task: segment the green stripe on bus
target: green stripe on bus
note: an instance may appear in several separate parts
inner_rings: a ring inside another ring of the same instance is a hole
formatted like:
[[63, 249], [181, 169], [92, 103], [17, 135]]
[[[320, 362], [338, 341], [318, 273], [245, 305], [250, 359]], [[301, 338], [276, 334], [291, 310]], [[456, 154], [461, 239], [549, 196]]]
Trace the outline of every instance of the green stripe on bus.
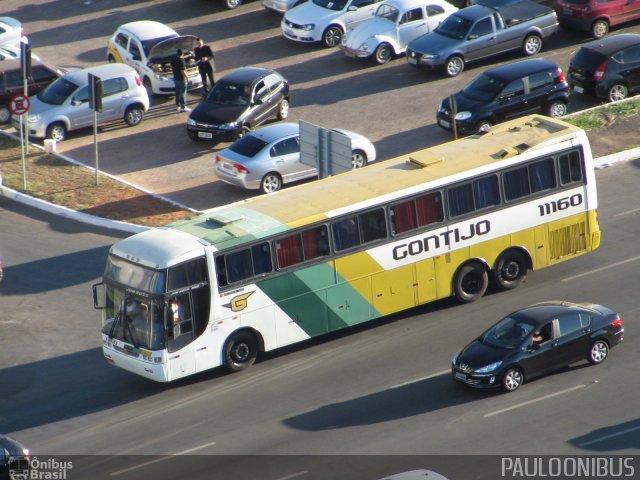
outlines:
[[354, 287], [337, 275], [330, 263], [323, 263], [270, 279], [259, 282], [257, 286], [310, 336], [320, 335], [335, 330], [360, 323], [381, 316], [373, 307]]

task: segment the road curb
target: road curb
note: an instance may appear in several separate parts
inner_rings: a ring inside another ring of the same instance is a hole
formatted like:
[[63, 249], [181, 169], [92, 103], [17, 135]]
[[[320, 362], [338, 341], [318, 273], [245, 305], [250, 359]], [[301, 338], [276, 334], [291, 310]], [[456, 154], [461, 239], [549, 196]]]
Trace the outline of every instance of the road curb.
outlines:
[[[136, 233], [153, 228], [95, 216], [50, 203], [46, 201], [32, 197], [2, 185], [2, 177], [0, 177], [0, 195], [21, 203], [61, 216], [92, 225], [125, 232]], [[606, 168], [617, 162], [629, 161], [640, 157], [640, 147], [635, 148], [596, 158], [594, 164], [596, 169]], [[194, 213], [199, 213], [199, 211], [147, 190], [110, 174], [100, 171], [100, 174], [126, 184], [147, 194]], [[64, 155], [57, 153], [55, 154], [73, 164], [95, 171], [95, 169]], [[40, 145], [30, 144], [30, 146], [44, 150]], [[17, 138], [13, 135], [0, 131], [6, 135]]]

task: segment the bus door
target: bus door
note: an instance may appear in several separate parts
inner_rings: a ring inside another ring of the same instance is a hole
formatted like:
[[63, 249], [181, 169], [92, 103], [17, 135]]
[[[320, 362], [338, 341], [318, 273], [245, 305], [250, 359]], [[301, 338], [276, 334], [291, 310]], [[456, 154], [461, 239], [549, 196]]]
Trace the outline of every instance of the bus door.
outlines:
[[169, 365], [172, 380], [195, 372], [196, 356], [194, 345], [194, 330], [193, 307], [190, 293], [186, 292], [170, 297], [168, 301], [167, 316], [167, 344]]

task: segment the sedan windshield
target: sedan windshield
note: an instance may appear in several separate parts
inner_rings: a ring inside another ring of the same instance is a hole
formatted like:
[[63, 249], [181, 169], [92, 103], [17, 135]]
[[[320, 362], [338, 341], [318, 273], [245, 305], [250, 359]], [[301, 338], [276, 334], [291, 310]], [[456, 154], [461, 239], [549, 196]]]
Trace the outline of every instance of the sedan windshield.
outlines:
[[344, 9], [345, 5], [347, 4], [349, 0], [313, 0], [313, 3], [321, 7], [336, 11], [340, 11]]
[[240, 155], [247, 157], [254, 157], [258, 153], [269, 143], [250, 134], [242, 137], [237, 141], [232, 144], [228, 149]]
[[525, 317], [520, 315], [506, 317], [482, 335], [481, 342], [491, 346], [507, 349], [516, 349], [522, 342], [535, 328], [533, 324]]
[[450, 15], [434, 30], [442, 35], [456, 39], [464, 39], [473, 23], [472, 21], [463, 18], [456, 15]]
[[72, 93], [78, 89], [78, 85], [64, 78], [60, 78], [52, 83], [44, 90], [38, 94], [37, 98], [44, 103], [52, 105], [62, 105]]
[[396, 23], [398, 19], [399, 15], [398, 9], [390, 5], [386, 4], [382, 4], [377, 10], [375, 14], [376, 17], [384, 18], [394, 23]]
[[485, 73], [483, 73], [475, 78], [472, 82], [463, 89], [461, 93], [468, 98], [481, 101], [489, 101], [494, 99], [506, 84], [502, 81]]
[[249, 104], [251, 91], [250, 87], [241, 85], [233, 84], [220, 81], [215, 84], [215, 85], [208, 95], [205, 101], [209, 103], [225, 105], [245, 105]]

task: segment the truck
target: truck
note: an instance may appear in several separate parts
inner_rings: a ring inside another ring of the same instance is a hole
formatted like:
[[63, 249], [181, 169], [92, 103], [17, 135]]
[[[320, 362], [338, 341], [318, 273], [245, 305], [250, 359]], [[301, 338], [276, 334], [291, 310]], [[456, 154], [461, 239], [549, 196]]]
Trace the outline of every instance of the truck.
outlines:
[[490, 6], [477, 4], [461, 9], [446, 18], [434, 31], [421, 36], [410, 42], [407, 47], [406, 54], [407, 62], [412, 66], [425, 69], [443, 69], [447, 76], [455, 77], [463, 71], [467, 63], [519, 49], [527, 56], [535, 55], [541, 50], [544, 40], [557, 31], [559, 26], [555, 10], [530, 0], [518, 0]]

